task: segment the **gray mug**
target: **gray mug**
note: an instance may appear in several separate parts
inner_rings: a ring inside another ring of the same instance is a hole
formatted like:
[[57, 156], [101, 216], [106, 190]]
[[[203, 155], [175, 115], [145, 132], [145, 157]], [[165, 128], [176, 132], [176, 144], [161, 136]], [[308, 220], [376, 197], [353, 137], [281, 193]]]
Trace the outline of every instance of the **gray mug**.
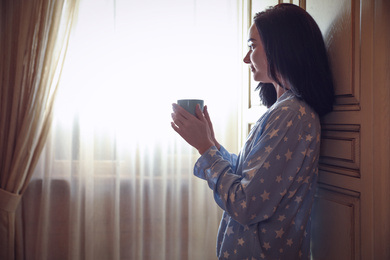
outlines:
[[187, 111], [193, 115], [196, 116], [195, 109], [197, 104], [199, 104], [202, 112], [203, 111], [204, 103], [204, 101], [203, 100], [195, 99], [179, 99], [181, 100], [177, 100], [177, 104], [178, 104], [182, 107]]

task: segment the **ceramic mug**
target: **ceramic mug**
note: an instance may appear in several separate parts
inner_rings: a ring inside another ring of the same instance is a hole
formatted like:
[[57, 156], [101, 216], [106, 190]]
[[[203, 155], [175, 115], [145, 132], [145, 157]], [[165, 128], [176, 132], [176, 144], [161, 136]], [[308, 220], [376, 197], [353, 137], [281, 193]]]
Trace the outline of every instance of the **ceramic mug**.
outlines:
[[199, 99], [179, 99], [181, 100], [177, 100], [177, 104], [178, 104], [182, 107], [187, 111], [193, 115], [196, 116], [195, 109], [198, 104], [200, 105], [201, 111], [203, 111], [204, 103], [204, 101]]

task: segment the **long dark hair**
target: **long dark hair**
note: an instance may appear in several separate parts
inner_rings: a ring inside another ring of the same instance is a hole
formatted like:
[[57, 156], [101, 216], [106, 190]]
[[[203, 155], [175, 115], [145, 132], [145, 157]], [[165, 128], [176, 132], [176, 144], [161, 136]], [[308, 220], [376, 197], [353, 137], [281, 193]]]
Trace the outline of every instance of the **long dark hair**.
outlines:
[[[285, 81], [292, 91], [297, 97], [302, 99], [316, 111], [321, 117], [331, 111], [333, 107], [334, 97], [333, 79], [323, 38], [320, 29], [314, 20], [304, 9], [292, 4], [279, 4], [255, 15], [254, 20], [265, 50], [269, 66], [268, 74], [276, 83], [285, 88], [283, 84]], [[272, 93], [272, 89], [268, 83], [260, 83], [258, 87], [260, 90], [260, 97], [264, 103], [268, 106], [276, 101], [276, 93]]]

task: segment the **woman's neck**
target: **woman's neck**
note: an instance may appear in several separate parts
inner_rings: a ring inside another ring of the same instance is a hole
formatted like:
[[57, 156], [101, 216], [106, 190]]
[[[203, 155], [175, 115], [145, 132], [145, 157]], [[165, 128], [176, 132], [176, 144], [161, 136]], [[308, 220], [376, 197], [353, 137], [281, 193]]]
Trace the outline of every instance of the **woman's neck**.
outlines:
[[288, 91], [289, 90], [282, 87], [277, 84], [274, 84], [274, 86], [276, 90], [277, 95], [277, 99], [280, 99], [278, 98], [284, 94], [284, 93]]

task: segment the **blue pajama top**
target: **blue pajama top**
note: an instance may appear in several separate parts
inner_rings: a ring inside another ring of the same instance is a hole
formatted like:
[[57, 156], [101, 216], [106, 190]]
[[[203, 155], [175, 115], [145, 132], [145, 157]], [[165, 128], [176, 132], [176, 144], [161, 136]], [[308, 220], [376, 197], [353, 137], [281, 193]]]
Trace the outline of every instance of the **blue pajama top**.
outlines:
[[194, 167], [194, 175], [207, 181], [209, 186], [213, 190], [215, 201], [224, 211], [220, 224], [217, 240], [217, 255], [219, 259], [310, 259], [310, 215], [318, 173], [318, 163], [320, 148], [320, 123], [317, 114], [303, 101], [297, 98], [291, 91], [286, 91], [277, 101], [258, 121], [251, 131], [244, 146], [238, 156], [227, 152], [223, 146], [219, 151], [216, 147], [212, 147], [199, 158]]

